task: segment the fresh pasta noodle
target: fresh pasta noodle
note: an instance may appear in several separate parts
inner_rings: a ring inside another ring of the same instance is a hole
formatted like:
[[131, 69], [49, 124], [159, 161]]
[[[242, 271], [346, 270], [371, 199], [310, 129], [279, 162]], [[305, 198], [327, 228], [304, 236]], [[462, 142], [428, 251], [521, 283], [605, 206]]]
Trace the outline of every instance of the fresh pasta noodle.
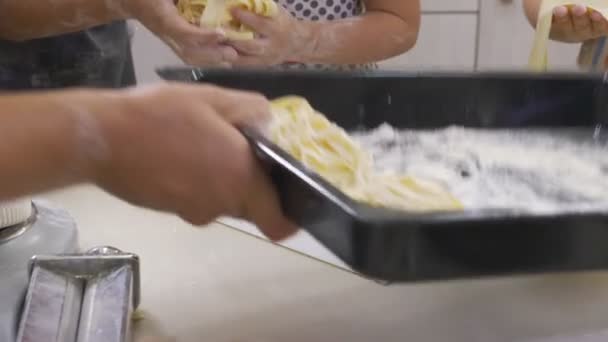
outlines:
[[196, 25], [200, 25], [200, 19], [205, 8], [208, 0], [177, 0], [177, 8], [180, 15], [190, 23]]
[[589, 11], [594, 10], [600, 13], [606, 18], [608, 18], [608, 0], [544, 0], [539, 10], [534, 42], [529, 61], [529, 68], [535, 71], [546, 71], [548, 64], [548, 44], [553, 18], [553, 9], [558, 6], [573, 6], [578, 4], [587, 6]]
[[231, 16], [230, 10], [235, 7], [239, 7], [257, 14], [269, 17], [275, 16], [278, 12], [278, 5], [272, 0], [178, 0], [177, 5], [178, 11], [182, 17], [192, 24], [197, 25], [225, 30], [227, 36], [232, 39], [239, 39], [244, 40], [249, 39], [253, 39], [254, 33]]
[[334, 186], [355, 200], [373, 205], [408, 211], [435, 211], [462, 210], [462, 205], [448, 191], [438, 184], [404, 175], [378, 172], [375, 168], [371, 156], [341, 128], [328, 120], [325, 116], [313, 109], [304, 98], [296, 96], [286, 96], [272, 101], [273, 119], [268, 130], [269, 139], [283, 149], [304, 165], [317, 173]]

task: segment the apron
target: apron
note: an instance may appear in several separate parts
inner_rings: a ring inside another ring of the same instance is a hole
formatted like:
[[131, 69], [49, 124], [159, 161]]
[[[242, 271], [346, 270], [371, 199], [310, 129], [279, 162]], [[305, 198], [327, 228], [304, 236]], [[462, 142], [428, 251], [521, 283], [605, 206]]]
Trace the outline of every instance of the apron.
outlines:
[[93, 87], [114, 88], [134, 85], [136, 81], [130, 46], [130, 36], [126, 22], [118, 21], [112, 23], [92, 28], [84, 31], [22, 42], [13, 42], [0, 40], [0, 90], [50, 89], [82, 86]]

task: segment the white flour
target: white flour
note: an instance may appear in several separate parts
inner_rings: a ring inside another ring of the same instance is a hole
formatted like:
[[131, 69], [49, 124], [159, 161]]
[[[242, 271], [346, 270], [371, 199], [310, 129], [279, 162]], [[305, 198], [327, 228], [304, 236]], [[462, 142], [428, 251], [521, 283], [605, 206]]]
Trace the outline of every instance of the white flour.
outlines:
[[371, 152], [379, 169], [403, 172], [445, 184], [454, 195], [461, 200], [467, 209], [488, 209], [493, 208], [542, 213], [569, 211], [583, 211], [608, 209], [608, 146], [605, 139], [593, 139], [593, 132], [570, 130], [557, 131], [527, 130], [505, 130], [493, 131], [452, 127], [436, 130], [396, 130], [385, 124], [371, 131], [353, 134], [354, 138], [362, 144], [365, 149]]

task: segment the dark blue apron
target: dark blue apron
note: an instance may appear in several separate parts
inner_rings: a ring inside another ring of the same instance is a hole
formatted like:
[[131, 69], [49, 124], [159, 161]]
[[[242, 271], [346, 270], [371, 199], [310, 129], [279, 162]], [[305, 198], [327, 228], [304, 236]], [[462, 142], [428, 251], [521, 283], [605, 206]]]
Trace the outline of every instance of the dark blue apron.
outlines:
[[61, 88], [79, 86], [113, 88], [134, 85], [136, 81], [130, 46], [130, 37], [126, 22], [120, 21], [79, 32], [22, 42], [12, 42], [0, 40], [0, 89], [18, 90], [35, 88], [40, 89]]

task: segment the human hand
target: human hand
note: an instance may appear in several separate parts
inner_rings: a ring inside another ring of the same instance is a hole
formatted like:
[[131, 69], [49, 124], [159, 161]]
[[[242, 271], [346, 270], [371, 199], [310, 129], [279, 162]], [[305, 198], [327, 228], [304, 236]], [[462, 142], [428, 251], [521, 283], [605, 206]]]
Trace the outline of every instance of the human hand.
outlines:
[[148, 29], [163, 41], [187, 64], [197, 66], [229, 66], [237, 57], [237, 52], [233, 47], [223, 44], [225, 37], [221, 32], [192, 25], [180, 16], [173, 0], [121, 0], [128, 15], [138, 20]]
[[118, 96], [119, 106], [110, 106], [100, 117], [102, 135], [107, 143], [110, 157], [103, 161], [95, 178], [97, 185], [136, 205], [171, 212], [196, 225], [205, 225], [219, 216], [227, 215], [252, 220], [270, 239], [283, 239], [294, 231], [293, 226], [282, 214], [277, 196], [269, 179], [257, 161], [247, 141], [235, 126], [255, 124], [269, 116], [269, 102], [259, 95], [209, 86], [178, 84], [168, 84], [128, 90]]
[[278, 14], [273, 17], [264, 17], [239, 8], [233, 8], [232, 13], [233, 17], [256, 33], [256, 38], [252, 40], [231, 40], [227, 43], [236, 49], [239, 55], [234, 61], [233, 65], [248, 66], [269, 66], [287, 62], [297, 62], [315, 48], [316, 42], [315, 26], [309, 22], [296, 19], [286, 10], [280, 5]]
[[551, 33], [551, 38], [566, 42], [578, 43], [604, 36], [608, 36], [608, 21], [598, 12], [594, 10], [589, 10], [585, 5], [576, 5], [574, 6], [559, 6], [553, 9], [553, 21]]

